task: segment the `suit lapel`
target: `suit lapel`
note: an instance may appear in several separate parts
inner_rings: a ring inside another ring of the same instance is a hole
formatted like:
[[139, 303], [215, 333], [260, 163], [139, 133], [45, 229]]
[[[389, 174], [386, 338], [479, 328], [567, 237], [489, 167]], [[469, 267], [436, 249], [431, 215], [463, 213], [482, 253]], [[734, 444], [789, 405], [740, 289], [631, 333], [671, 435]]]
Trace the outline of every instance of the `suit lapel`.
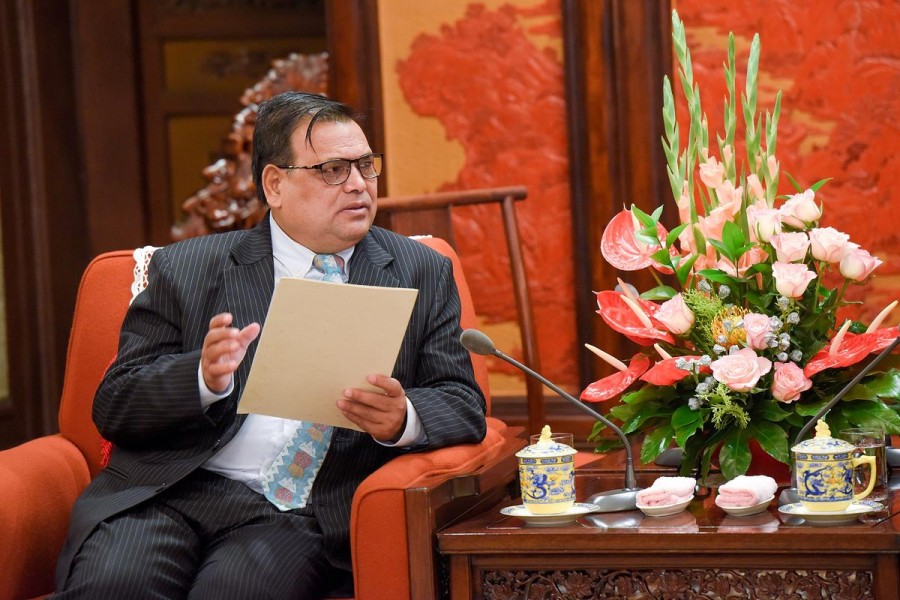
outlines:
[[[225, 269], [224, 276], [227, 309], [233, 314], [233, 322], [236, 327], [243, 327], [253, 322], [264, 324], [274, 287], [274, 270], [269, 215], [268, 213], [261, 222], [244, 236], [230, 251], [232, 263]], [[258, 344], [258, 339], [248, 349], [246, 358], [242, 362], [236, 375], [236, 385], [244, 385]]]
[[358, 244], [350, 262], [350, 275], [349, 284], [390, 287], [402, 287], [401, 282], [387, 268], [394, 260], [393, 256], [378, 242], [370, 231], [362, 241]]

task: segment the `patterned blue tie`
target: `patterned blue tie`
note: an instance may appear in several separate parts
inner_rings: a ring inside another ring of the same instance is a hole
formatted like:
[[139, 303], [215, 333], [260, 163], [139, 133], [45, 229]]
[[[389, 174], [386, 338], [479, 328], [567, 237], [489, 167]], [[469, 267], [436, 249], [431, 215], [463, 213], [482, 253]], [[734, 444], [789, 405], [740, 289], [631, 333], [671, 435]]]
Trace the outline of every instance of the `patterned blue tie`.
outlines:
[[342, 257], [332, 254], [318, 254], [314, 257], [312, 265], [315, 269], [324, 274], [321, 279], [328, 282], [347, 283], [347, 277], [343, 271], [344, 261]]
[[[316, 476], [328, 451], [333, 431], [332, 427], [316, 423], [300, 422], [297, 428], [274, 461], [262, 481], [265, 496], [282, 512], [306, 506]], [[346, 283], [347, 277], [343, 269], [344, 261], [340, 256], [329, 254], [317, 254], [313, 260], [312, 267], [323, 274], [320, 280], [338, 283]]]

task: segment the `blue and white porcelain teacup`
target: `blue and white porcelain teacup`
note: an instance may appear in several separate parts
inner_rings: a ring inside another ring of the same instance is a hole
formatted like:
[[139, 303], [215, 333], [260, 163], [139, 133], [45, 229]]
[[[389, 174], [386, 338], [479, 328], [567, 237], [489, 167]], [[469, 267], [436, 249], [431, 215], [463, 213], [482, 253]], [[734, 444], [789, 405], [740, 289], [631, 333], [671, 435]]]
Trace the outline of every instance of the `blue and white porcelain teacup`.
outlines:
[[[845, 511], [853, 501], [862, 499], [870, 494], [874, 486], [876, 477], [875, 456], [864, 456], [854, 457], [855, 446], [845, 441], [831, 437], [830, 430], [824, 419], [817, 422], [815, 438], [804, 441], [793, 447], [795, 470], [799, 498], [804, 508], [811, 512]], [[868, 463], [870, 476], [866, 489], [862, 492], [854, 494], [854, 484], [853, 475], [855, 467]]]
[[530, 513], [538, 515], [561, 514], [572, 508], [575, 500], [574, 471], [574, 457], [576, 450], [570, 446], [553, 440], [549, 426], [544, 426], [539, 441], [526, 447], [516, 454], [519, 461], [519, 474], [523, 504]]

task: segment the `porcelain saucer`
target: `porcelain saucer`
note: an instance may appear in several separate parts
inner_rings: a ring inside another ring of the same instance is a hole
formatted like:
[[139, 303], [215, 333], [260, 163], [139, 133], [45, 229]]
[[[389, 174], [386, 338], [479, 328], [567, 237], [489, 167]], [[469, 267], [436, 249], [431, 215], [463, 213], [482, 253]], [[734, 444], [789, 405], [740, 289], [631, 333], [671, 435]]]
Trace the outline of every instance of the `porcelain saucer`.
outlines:
[[748, 516], [760, 513], [766, 510], [771, 502], [774, 498], [774, 494], [762, 502], [753, 505], [741, 507], [728, 507], [716, 505], [728, 514], [734, 516]]
[[683, 511], [694, 498], [695, 497], [691, 496], [683, 501], [675, 504], [659, 506], [647, 506], [639, 504], [637, 506], [645, 515], [653, 517], [660, 517], [673, 515]]
[[521, 519], [530, 525], [541, 526], [553, 526], [567, 524], [573, 522], [580, 516], [597, 510], [597, 505], [586, 503], [575, 503], [570, 509], [563, 513], [551, 514], [533, 514], [523, 505], [516, 505], [503, 508], [500, 511], [501, 514], [514, 517]]
[[804, 507], [802, 503], [794, 503], [781, 506], [778, 510], [783, 514], [802, 518], [811, 525], [824, 526], [847, 524], [856, 521], [859, 517], [868, 513], [883, 510], [885, 506], [875, 501], [867, 500], [853, 501], [845, 511], [810, 511]]

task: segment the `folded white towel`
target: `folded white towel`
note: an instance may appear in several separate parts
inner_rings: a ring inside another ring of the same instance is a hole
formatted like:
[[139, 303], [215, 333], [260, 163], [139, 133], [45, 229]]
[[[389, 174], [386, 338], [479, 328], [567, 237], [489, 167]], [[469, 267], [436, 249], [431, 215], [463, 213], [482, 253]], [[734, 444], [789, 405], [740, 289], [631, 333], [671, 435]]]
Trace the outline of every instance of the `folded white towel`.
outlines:
[[772, 477], [761, 475], [752, 476], [740, 475], [719, 487], [715, 502], [719, 507], [744, 507], [758, 504], [772, 497], [777, 489], [777, 483]]
[[696, 484], [696, 480], [689, 477], [658, 477], [650, 487], [639, 491], [636, 496], [637, 503], [643, 506], [665, 506], [678, 503], [693, 497]]

